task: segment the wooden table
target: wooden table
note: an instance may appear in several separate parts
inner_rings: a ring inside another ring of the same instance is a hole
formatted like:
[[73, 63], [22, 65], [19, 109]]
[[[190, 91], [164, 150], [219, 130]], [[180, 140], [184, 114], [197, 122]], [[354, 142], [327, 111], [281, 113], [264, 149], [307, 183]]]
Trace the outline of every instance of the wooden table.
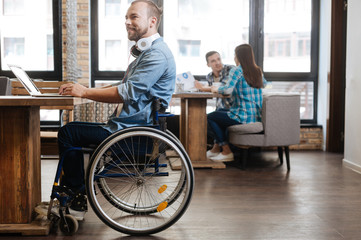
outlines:
[[209, 92], [197, 92], [193, 93], [179, 93], [173, 94], [173, 98], [181, 98], [180, 130], [180, 139], [186, 150], [192, 162], [193, 168], [225, 168], [225, 164], [221, 162], [215, 162], [210, 160], [206, 158], [207, 144], [207, 116], [206, 114], [207, 100], [217, 96]]
[[0, 233], [21, 233], [24, 235], [44, 235], [48, 234], [49, 230], [46, 226], [42, 226], [34, 221], [34, 207], [41, 202], [41, 173], [40, 150], [40, 106], [62, 106], [73, 109], [74, 105], [85, 103], [90, 101], [84, 99], [67, 97], [41, 97], [7, 96], [1, 96], [0, 99], [0, 190]]

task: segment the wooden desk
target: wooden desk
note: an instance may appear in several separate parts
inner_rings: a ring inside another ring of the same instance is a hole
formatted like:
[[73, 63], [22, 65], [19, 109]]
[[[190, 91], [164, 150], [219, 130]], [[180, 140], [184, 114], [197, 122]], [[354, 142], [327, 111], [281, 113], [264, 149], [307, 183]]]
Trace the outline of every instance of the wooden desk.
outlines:
[[179, 93], [173, 94], [173, 98], [181, 98], [180, 132], [180, 139], [186, 150], [192, 162], [193, 168], [225, 168], [225, 164], [221, 162], [215, 162], [210, 160], [206, 158], [207, 144], [207, 117], [206, 112], [207, 100], [216, 96], [209, 92], [199, 92], [195, 93]]
[[21, 233], [25, 235], [47, 235], [50, 230], [33, 223], [34, 211], [35, 206], [41, 202], [41, 173], [40, 150], [40, 106], [63, 106], [72, 108], [74, 105], [88, 102], [88, 100], [78, 98], [64, 97], [42, 97], [12, 96], [0, 96], [0, 103], [0, 173], [0, 233]]

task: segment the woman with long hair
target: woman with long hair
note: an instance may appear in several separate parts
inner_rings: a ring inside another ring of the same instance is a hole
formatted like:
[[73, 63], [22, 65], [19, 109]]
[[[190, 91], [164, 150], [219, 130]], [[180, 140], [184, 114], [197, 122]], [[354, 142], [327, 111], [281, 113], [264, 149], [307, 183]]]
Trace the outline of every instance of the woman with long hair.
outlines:
[[227, 141], [227, 137], [226, 133], [227, 127], [238, 124], [244, 124], [262, 121], [261, 120], [262, 98], [262, 89], [266, 83], [261, 68], [255, 63], [253, 50], [250, 44], [243, 44], [236, 47], [234, 59], [237, 67], [231, 70], [225, 85], [218, 87], [212, 87], [212, 91], [226, 96], [230, 96], [231, 101], [231, 106], [229, 110], [220, 109], [208, 114], [207, 118], [208, 124], [208, 133], [214, 140], [213, 148], [207, 151], [207, 157], [214, 161], [218, 161], [225, 162], [234, 160], [234, 155]]

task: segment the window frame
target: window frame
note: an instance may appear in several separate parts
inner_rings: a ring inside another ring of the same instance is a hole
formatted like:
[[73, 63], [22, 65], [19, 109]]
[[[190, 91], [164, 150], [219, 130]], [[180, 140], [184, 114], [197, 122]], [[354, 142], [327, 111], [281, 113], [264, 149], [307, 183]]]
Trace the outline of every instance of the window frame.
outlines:
[[98, 15], [98, 0], [94, 0], [90, 1], [90, 5], [91, 4], [90, 8], [91, 20], [90, 18], [91, 24], [90, 28], [91, 30], [91, 62], [90, 60], [91, 66], [91, 81], [90, 83], [91, 87], [95, 87], [95, 81], [100, 79], [103, 80], [118, 80], [124, 77], [124, 71], [100, 71], [99, 68], [99, 46], [98, 33], [99, 35], [98, 26], [99, 26], [98, 21], [99, 20]]
[[[44, 81], [62, 81], [62, 75], [63, 77], [62, 70], [62, 23], [61, 19], [62, 13], [62, 0], [53, 0], [53, 6], [52, 4], [53, 14], [53, 36], [54, 58], [54, 70], [50, 71], [34, 71], [26, 70], [27, 74], [32, 78], [44, 79]], [[41, 121], [41, 125], [54, 126], [60, 126], [61, 118], [61, 111], [59, 111], [59, 121]], [[1, 57], [0, 60], [0, 76], [6, 76], [10, 78], [15, 78], [11, 70], [6, 70], [2, 69], [1, 64]], [[0, 49], [0, 55], [1, 53], [1, 47]]]
[[[99, 30], [98, 32], [99, 27], [98, 20], [99, 20], [98, 13], [98, 0], [91, 0], [90, 3], [90, 20], [91, 24], [90, 28], [91, 32], [91, 59], [90, 64], [91, 62], [91, 67], [90, 86], [95, 88], [95, 81], [101, 80], [108, 81], [112, 81], [124, 79], [123, 78], [125, 74], [125, 71], [103, 71], [99, 70], [99, 42], [98, 38]], [[159, 27], [158, 31], [161, 36], [163, 36], [163, 16]], [[160, 6], [163, 6], [163, 0], [151, 0]], [[128, 39], [125, 40], [128, 41]], [[125, 18], [124, 21], [125, 23]]]
[[[61, 0], [53, 0], [53, 29], [54, 63], [54, 71], [26, 71], [31, 78], [40, 78], [45, 80], [56, 81], [54, 80], [61, 81], [62, 79], [62, 26], [61, 17], [62, 11]], [[1, 57], [0, 60], [0, 75], [9, 77], [13, 79], [14, 76], [10, 70], [3, 70], [1, 66]], [[1, 52], [1, 47], [0, 50]]]
[[[319, 0], [314, 1], [312, 0], [311, 3], [311, 17], [311, 58], [310, 62], [311, 66], [310, 72], [307, 73], [303, 72], [264, 72], [264, 75], [267, 81], [272, 82], [312, 82], [314, 87], [313, 90], [313, 119], [301, 119], [301, 124], [317, 124], [317, 113], [318, 91], [318, 80], [319, 58], [319, 20], [320, 4]], [[263, 23], [264, 15], [264, 0], [251, 0], [250, 3], [250, 43], [254, 48], [255, 59], [257, 64], [263, 69], [264, 43], [264, 21]]]
[[[264, 72], [265, 79], [270, 82], [313, 82], [313, 119], [301, 119], [301, 123], [306, 124], [317, 124], [317, 113], [318, 91], [319, 46], [319, 18], [320, 4], [319, 0], [315, 1], [311, 1], [312, 16], [311, 37], [311, 60], [310, 58], [311, 65], [310, 72]], [[263, 32], [264, 26], [264, 0], [249, 0], [250, 11], [249, 18], [249, 44], [254, 47], [254, 51], [256, 63], [263, 69], [264, 43], [264, 36]], [[94, 87], [97, 80], [121, 80], [124, 76], [124, 71], [99, 71], [98, 62], [98, 0], [93, 0], [91, 3], [91, 71], [91, 86]], [[163, 7], [163, 0], [152, 0], [162, 7]], [[163, 18], [159, 30], [160, 35], [163, 35]], [[196, 75], [195, 79], [205, 79], [206, 75]]]

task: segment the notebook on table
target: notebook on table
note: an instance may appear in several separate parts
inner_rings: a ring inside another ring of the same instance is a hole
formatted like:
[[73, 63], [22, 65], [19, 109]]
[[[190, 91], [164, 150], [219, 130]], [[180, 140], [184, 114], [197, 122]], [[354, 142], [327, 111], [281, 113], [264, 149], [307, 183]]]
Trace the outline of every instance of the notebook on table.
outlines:
[[40, 91], [33, 81], [28, 75], [21, 67], [16, 65], [8, 64], [9, 67], [14, 74], [31, 96], [36, 97], [73, 97], [69, 95], [61, 95], [57, 93], [41, 93]]

